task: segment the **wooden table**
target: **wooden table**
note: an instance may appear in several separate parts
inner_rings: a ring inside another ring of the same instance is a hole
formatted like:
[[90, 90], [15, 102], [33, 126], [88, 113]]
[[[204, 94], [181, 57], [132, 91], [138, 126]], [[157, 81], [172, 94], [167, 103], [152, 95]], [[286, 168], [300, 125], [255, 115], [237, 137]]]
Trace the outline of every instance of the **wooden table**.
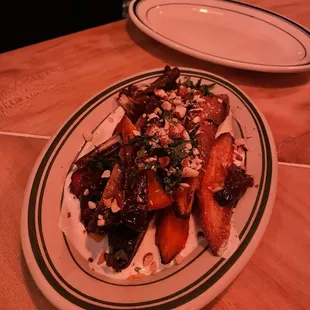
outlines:
[[[227, 68], [203, 62], [176, 52], [154, 41], [139, 31], [129, 22], [122, 21], [20, 49], [0, 55], [0, 156], [1, 160], [0, 191], [2, 214], [0, 221], [0, 258], [1, 262], [0, 309], [55, 309], [42, 295], [30, 276], [21, 252], [19, 229], [20, 213], [25, 186], [33, 164], [45, 144], [69, 115], [86, 100], [110, 84], [120, 79], [138, 72], [167, 64], [199, 68], [221, 75], [236, 84], [250, 96], [264, 113], [274, 134], [279, 156], [279, 179], [277, 197], [270, 224], [259, 247], [250, 261], [236, 280], [224, 293], [205, 309], [310, 309], [310, 204], [309, 200], [310, 178], [310, 73], [284, 75], [249, 72]], [[252, 4], [276, 11], [310, 28], [310, 10], [308, 0], [250, 0]]]

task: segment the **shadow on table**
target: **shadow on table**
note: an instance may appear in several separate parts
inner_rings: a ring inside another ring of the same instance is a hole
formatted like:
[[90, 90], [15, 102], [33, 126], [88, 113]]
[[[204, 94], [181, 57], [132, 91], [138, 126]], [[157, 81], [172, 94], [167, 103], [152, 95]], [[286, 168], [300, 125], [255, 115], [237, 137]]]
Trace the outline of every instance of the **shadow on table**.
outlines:
[[288, 74], [268, 73], [250, 71], [231, 68], [203, 61], [176, 51], [156, 41], [142, 32], [135, 26], [131, 20], [127, 20], [126, 29], [131, 39], [139, 46], [147, 52], [160, 59], [166, 63], [172, 65], [191, 67], [212, 72], [221, 76], [229, 78], [233, 82], [244, 85], [266, 88], [286, 88], [298, 86], [305, 84], [310, 80], [310, 73], [307, 72], [303, 73], [292, 73]]
[[23, 254], [21, 249], [20, 251], [21, 251], [20, 255], [21, 259], [21, 264], [22, 270], [23, 280], [26, 285], [28, 291], [36, 307], [36, 309], [53, 310], [57, 310], [44, 296], [39, 289], [35, 283], [30, 273]]

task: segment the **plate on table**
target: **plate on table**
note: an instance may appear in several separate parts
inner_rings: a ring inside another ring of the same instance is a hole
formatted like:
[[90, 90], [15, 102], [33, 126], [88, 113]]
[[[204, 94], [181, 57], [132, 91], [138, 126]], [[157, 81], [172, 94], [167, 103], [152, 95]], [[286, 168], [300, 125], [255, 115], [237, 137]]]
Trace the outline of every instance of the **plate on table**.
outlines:
[[[71, 224], [78, 218], [74, 213], [63, 211], [66, 206], [66, 179], [74, 161], [92, 148], [112, 135], [115, 124], [119, 122], [123, 115], [116, 101], [119, 91], [131, 84], [151, 83], [163, 73], [163, 69], [156, 69], [129, 77], [107, 88], [85, 103], [67, 120], [45, 148], [34, 167], [26, 189], [21, 221], [21, 237], [23, 252], [30, 271], [37, 285], [50, 302], [60, 309], [186, 309], [200, 309], [224, 290], [235, 278], [248, 261], [258, 245], [268, 223], [276, 193], [277, 171], [277, 159], [275, 147], [271, 132], [264, 117], [250, 99], [237, 87], [228, 81], [211, 73], [189, 68], [180, 68], [180, 80], [184, 81], [190, 77], [196, 83], [200, 78], [202, 84], [216, 84], [212, 90], [216, 94], [228, 94], [230, 102], [230, 108], [233, 116], [232, 127], [235, 139], [245, 139], [247, 149], [245, 161], [247, 173], [253, 176], [255, 186], [251, 187], [239, 201], [233, 214], [235, 231], [240, 244], [226, 257], [212, 255], [205, 240], [198, 243], [180, 263], [170, 265], [158, 273], [139, 278], [114, 278], [95, 269], [96, 259], [87, 259], [87, 251], [91, 252], [101, 241], [89, 240], [82, 223]], [[92, 133], [93, 140], [87, 142], [87, 134]]]
[[284, 73], [309, 71], [310, 67], [310, 33], [308, 29], [285, 17], [270, 11], [247, 4], [234, 1], [212, 0], [199, 0], [195, 1], [179, 0], [134, 0], [130, 6], [129, 13], [132, 20], [139, 29], [154, 39], [178, 51], [200, 59], [226, 66], [249, 70]]

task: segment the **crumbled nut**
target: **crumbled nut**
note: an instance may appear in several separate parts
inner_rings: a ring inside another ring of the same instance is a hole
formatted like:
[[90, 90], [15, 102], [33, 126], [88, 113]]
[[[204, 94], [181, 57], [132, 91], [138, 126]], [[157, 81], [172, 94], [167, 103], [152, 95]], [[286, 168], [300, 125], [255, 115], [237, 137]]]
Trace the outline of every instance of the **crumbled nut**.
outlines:
[[176, 97], [176, 93], [175, 92], [171, 92], [170, 96], [169, 94], [169, 99], [174, 99]]
[[136, 273], [138, 274], [133, 274], [128, 277], [128, 280], [134, 280], [143, 278], [145, 275], [140, 273]]
[[187, 131], [185, 129], [182, 133], [183, 139], [188, 140], [190, 140], [190, 137]]
[[191, 148], [192, 150], [192, 145], [189, 143], [188, 142], [185, 146], [186, 148], [190, 150]]
[[96, 203], [92, 202], [93, 201], [88, 201], [88, 207], [91, 209], [95, 209], [96, 207]]
[[111, 209], [112, 213], [116, 213], [120, 211], [120, 207], [118, 206], [116, 198], [115, 200], [114, 198], [111, 205]]
[[142, 117], [145, 118], [146, 118], [146, 113], [143, 113]]
[[197, 116], [193, 118], [192, 121], [193, 123], [197, 123], [200, 122], [200, 118], [201, 117]]
[[98, 258], [97, 263], [99, 265], [103, 264], [105, 261], [105, 255], [104, 254], [106, 253], [102, 252]]
[[158, 115], [155, 114], [155, 113], [151, 113], [148, 115], [148, 119], [150, 120], [154, 118], [159, 118]]
[[189, 188], [191, 186], [187, 183], [180, 183], [180, 187], [187, 188]]
[[193, 148], [192, 151], [194, 155], [198, 155], [199, 154], [199, 150], [197, 148]]
[[180, 99], [174, 99], [173, 101], [174, 105], [176, 105], [177, 106], [182, 104], [182, 100]]
[[141, 136], [141, 132], [137, 130], [133, 130], [133, 134], [136, 136]]
[[103, 219], [103, 215], [102, 214], [98, 214], [98, 218], [99, 220]]
[[89, 189], [85, 189], [83, 193], [84, 197], [85, 196], [89, 195]]
[[162, 167], [162, 169], [167, 167], [170, 163], [171, 159], [167, 156], [162, 156], [164, 157], [159, 157], [158, 160], [160, 167], [161, 169]]
[[176, 106], [175, 111], [175, 112], [180, 118], [184, 118], [185, 114], [186, 116], [186, 111], [187, 111], [185, 107], [180, 106]]
[[162, 103], [161, 107], [165, 110], [170, 111], [172, 107], [171, 103], [167, 101], [166, 101]]
[[157, 265], [156, 261], [153, 261], [150, 266], [150, 270], [152, 275], [156, 273], [157, 269]]
[[100, 226], [104, 226], [105, 224], [105, 220], [103, 219], [98, 219], [97, 221], [97, 225]]
[[184, 167], [188, 167], [190, 165], [190, 161], [188, 157], [184, 158], [181, 162], [181, 165]]
[[103, 199], [103, 204], [108, 208], [110, 208], [112, 204], [113, 198], [108, 198], [110, 199]]
[[221, 103], [223, 103], [223, 100], [220, 98], [218, 98], [218, 102]]
[[178, 254], [175, 258], [175, 264], [179, 265], [180, 264], [182, 263], [184, 259], [182, 255]]
[[161, 115], [162, 113], [161, 109], [157, 107], [156, 109], [155, 107], [154, 113], [157, 114]]
[[88, 142], [92, 140], [93, 138], [93, 134], [91, 132], [87, 132], [87, 131], [83, 133], [83, 136], [86, 142]]
[[201, 163], [200, 165], [199, 163], [197, 166], [196, 164], [195, 170], [197, 170], [197, 171], [201, 169], [202, 167]]
[[101, 178], [109, 178], [111, 174], [112, 173], [108, 170], [106, 170], [102, 173]]
[[144, 255], [143, 260], [143, 266], [146, 267], [150, 265], [153, 260], [153, 255], [152, 253], [148, 253]]
[[199, 172], [189, 167], [184, 167], [182, 171], [182, 176], [185, 177], [197, 177], [199, 174]]
[[162, 99], [167, 99], [168, 97], [166, 92], [162, 89], [156, 89], [155, 88], [154, 93], [156, 96], [161, 98]]

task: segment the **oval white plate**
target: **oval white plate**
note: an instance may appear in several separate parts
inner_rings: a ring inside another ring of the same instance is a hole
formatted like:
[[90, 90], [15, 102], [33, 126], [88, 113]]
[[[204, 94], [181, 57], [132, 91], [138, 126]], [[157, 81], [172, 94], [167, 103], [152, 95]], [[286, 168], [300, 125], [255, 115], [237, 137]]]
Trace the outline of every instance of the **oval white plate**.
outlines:
[[168, 309], [179, 307], [179, 309], [199, 309], [214, 298], [233, 280], [248, 261], [257, 246], [268, 223], [275, 196], [277, 177], [277, 161], [275, 147], [270, 130], [264, 118], [247, 96], [238, 88], [223, 78], [201, 71], [181, 67], [181, 77], [191, 76], [195, 79], [203, 77], [203, 82], [216, 83], [214, 93], [227, 93], [230, 98], [231, 108], [238, 121], [233, 124], [236, 137], [253, 136], [248, 141], [247, 165], [248, 173], [254, 176], [256, 187], [251, 188], [239, 202], [234, 215], [235, 227], [239, 234], [240, 246], [230, 258], [226, 259], [214, 256], [209, 253], [207, 247], [200, 245], [184, 261], [181, 265], [174, 266], [154, 275], [138, 280], [112, 280], [93, 272], [86, 261], [74, 250], [58, 227], [65, 178], [73, 161], [84, 145], [83, 132], [88, 131], [95, 131], [98, 126], [117, 107], [115, 98], [119, 90], [132, 83], [153, 80], [163, 72], [160, 68], [128, 78], [104, 90], [86, 103], [72, 115], [49, 143], [36, 163], [29, 180], [25, 195], [21, 221], [21, 237], [23, 252], [33, 278], [46, 297], [57, 307], [64, 310], [79, 309]]
[[156, 40], [179, 51], [197, 58], [223, 65], [244, 69], [271, 72], [300, 72], [310, 70], [310, 31], [293, 21], [272, 12], [239, 2], [218, 0], [197, 0], [193, 1], [183, 0], [135, 0], [130, 4], [129, 13], [131, 18], [138, 28]]

